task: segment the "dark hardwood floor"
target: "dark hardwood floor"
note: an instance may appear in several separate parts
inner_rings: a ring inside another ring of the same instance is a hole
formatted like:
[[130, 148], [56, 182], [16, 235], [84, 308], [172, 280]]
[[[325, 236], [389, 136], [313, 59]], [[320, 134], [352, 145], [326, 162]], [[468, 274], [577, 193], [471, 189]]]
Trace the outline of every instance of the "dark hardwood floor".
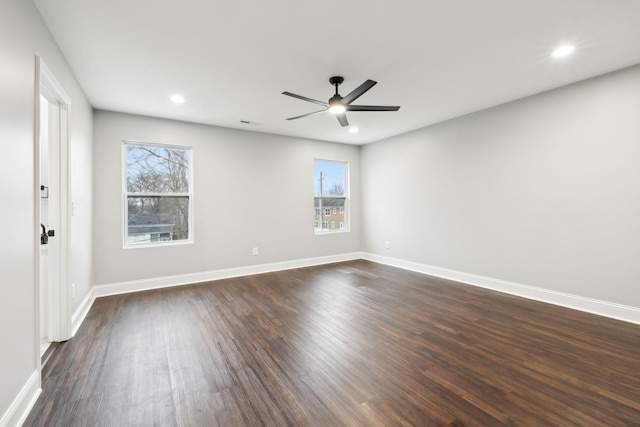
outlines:
[[524, 299], [364, 261], [354, 261], [97, 299], [76, 336], [53, 352], [43, 372], [43, 392], [24, 426], [509, 426], [640, 426], [640, 326]]

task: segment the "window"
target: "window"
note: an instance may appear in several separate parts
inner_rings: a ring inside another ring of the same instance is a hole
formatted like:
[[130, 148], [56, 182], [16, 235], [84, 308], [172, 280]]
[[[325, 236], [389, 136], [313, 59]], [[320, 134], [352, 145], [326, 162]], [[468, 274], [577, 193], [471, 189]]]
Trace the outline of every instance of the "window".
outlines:
[[[316, 216], [320, 213], [324, 214], [315, 220], [319, 222], [314, 228], [316, 233], [348, 231], [348, 163], [339, 161], [321, 160], [316, 159], [314, 162], [314, 200]], [[336, 223], [340, 224], [339, 230], [336, 227]], [[332, 217], [332, 221], [327, 221], [328, 217]]]
[[124, 192], [124, 204], [126, 224], [124, 232], [125, 245], [130, 247], [147, 245], [168, 244], [174, 242], [191, 240], [191, 203], [192, 199], [191, 158], [191, 148], [187, 147], [124, 141], [124, 171], [125, 175]]

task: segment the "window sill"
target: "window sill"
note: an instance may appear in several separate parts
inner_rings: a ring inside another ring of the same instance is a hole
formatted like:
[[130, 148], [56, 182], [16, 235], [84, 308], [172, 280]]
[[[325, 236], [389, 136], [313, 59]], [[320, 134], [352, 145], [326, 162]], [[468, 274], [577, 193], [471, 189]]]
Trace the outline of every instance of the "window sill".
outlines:
[[150, 243], [135, 245], [137, 244], [129, 245], [125, 244], [122, 249], [140, 249], [147, 248], [168, 247], [179, 246], [193, 244], [193, 239], [187, 240], [176, 241], [164, 242]]
[[348, 233], [351, 231], [348, 229], [345, 229], [341, 230], [335, 230], [319, 231], [315, 231], [314, 229], [314, 234], [317, 235], [328, 235], [337, 234]]

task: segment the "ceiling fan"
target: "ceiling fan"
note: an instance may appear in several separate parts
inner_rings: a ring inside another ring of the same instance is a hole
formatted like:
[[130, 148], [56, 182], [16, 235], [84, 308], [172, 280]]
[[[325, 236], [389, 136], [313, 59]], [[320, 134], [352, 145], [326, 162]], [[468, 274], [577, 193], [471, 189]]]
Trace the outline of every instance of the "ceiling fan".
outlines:
[[328, 111], [334, 114], [341, 125], [344, 127], [349, 125], [345, 112], [348, 111], [395, 111], [399, 110], [400, 106], [381, 106], [359, 105], [352, 105], [351, 103], [361, 96], [375, 85], [378, 82], [371, 80], [367, 80], [354, 90], [347, 95], [343, 97], [338, 93], [338, 87], [345, 79], [340, 76], [334, 76], [329, 79], [330, 83], [335, 86], [335, 94], [326, 102], [320, 101], [285, 91], [282, 94], [320, 105], [326, 108], [318, 111], [289, 118], [286, 120], [293, 120]]

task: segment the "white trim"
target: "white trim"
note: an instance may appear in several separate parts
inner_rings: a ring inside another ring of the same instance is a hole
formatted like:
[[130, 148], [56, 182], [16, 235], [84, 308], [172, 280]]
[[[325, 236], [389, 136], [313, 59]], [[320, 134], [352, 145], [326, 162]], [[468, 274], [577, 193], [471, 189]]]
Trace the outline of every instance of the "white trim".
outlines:
[[149, 141], [140, 140], [126, 139], [122, 139], [123, 143], [129, 145], [149, 145], [158, 147], [163, 148], [188, 149], [192, 149], [194, 146], [184, 144], [174, 143], [168, 143], [153, 141], [155, 142]]
[[58, 102], [67, 106], [71, 106], [71, 98], [66, 93], [53, 74], [40, 57], [36, 57], [37, 59], [40, 84], [44, 86], [47, 96], [55, 98]]
[[18, 394], [0, 420], [0, 427], [21, 426], [24, 422], [32, 409], [41, 392], [40, 371], [39, 369], [32, 373], [29, 379]]
[[590, 313], [636, 324], [640, 324], [640, 308], [613, 303], [561, 292], [531, 286], [444, 268], [368, 253], [364, 253], [363, 258], [367, 260], [429, 275], [510, 294]]
[[320, 200], [320, 215], [315, 215], [320, 217], [320, 229], [314, 228], [314, 234], [318, 235], [338, 233], [349, 233], [351, 230], [351, 219], [350, 212], [351, 200], [350, 189], [351, 185], [350, 172], [350, 162], [345, 160], [333, 160], [317, 158], [313, 158], [314, 176], [315, 181], [315, 168], [316, 162], [342, 164], [344, 167], [344, 195], [315, 195], [315, 185], [314, 188], [314, 209], [315, 207], [315, 199], [321, 199], [325, 198], [344, 199], [343, 212], [343, 222], [345, 223], [345, 227], [341, 229], [334, 229], [333, 231], [329, 229], [329, 224], [327, 224], [327, 230], [322, 228], [323, 219], [327, 216], [331, 216], [332, 215], [322, 215], [323, 211], [322, 203]]
[[[121, 155], [122, 203], [122, 246], [124, 250], [131, 249], [146, 248], [162, 246], [171, 246], [183, 244], [193, 244], [194, 242], [194, 198], [194, 151], [193, 146], [139, 141], [124, 139], [122, 141]], [[129, 193], [127, 185], [128, 168], [127, 157], [127, 146], [150, 146], [159, 148], [181, 150], [189, 152], [189, 159], [188, 163], [189, 177], [188, 176], [189, 190], [187, 193]], [[128, 243], [128, 196], [144, 198], [149, 197], [183, 197], [188, 199], [188, 235], [187, 239], [141, 243]]]
[[[35, 316], [34, 344], [36, 349], [34, 362], [39, 375], [41, 369], [41, 356], [39, 352], [41, 341], [41, 276], [42, 272], [41, 263], [41, 245], [37, 245], [38, 232], [41, 222], [41, 200], [40, 191], [34, 192], [33, 230], [34, 230], [33, 240], [34, 244], [34, 283], [36, 291], [34, 301], [35, 306], [34, 308]], [[34, 183], [40, 184], [42, 182], [41, 173], [41, 144], [40, 140], [41, 126], [41, 96], [40, 83], [42, 74], [40, 58], [36, 56], [35, 61], [34, 120], [34, 139], [33, 143], [34, 157]], [[10, 409], [0, 418], [0, 427], [6, 426], [8, 421], [4, 422]]]
[[264, 273], [346, 261], [354, 260], [363, 258], [363, 253], [359, 252], [295, 260], [241, 267], [162, 277], [94, 286], [93, 293], [94, 298], [160, 288], [184, 285]]
[[75, 336], [79, 328], [86, 317], [89, 311], [95, 300], [94, 292], [92, 288], [82, 302], [75, 312], [72, 317], [72, 326], [71, 335]]

